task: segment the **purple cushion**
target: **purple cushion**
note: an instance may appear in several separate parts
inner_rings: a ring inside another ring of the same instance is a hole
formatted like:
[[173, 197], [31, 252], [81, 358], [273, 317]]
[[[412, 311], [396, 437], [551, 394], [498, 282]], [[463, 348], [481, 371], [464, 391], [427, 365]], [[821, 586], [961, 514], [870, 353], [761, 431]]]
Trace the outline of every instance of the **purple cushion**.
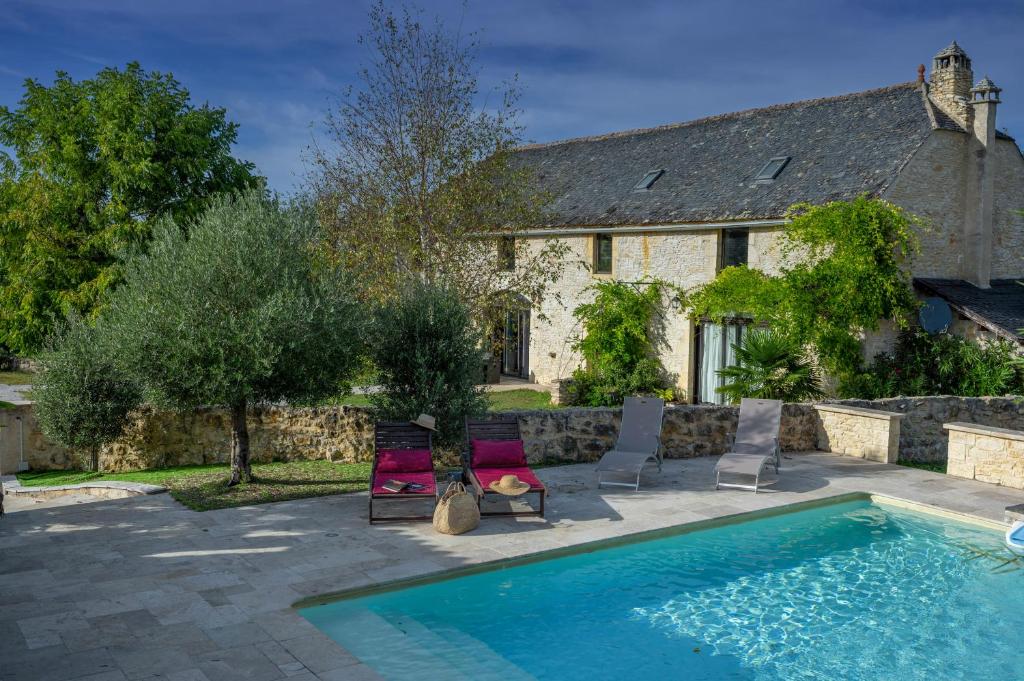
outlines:
[[385, 449], [377, 451], [377, 472], [388, 473], [420, 472], [433, 470], [431, 451], [426, 449], [390, 450]]
[[526, 466], [527, 462], [522, 440], [472, 440], [472, 457], [471, 462], [473, 467], [511, 467]]

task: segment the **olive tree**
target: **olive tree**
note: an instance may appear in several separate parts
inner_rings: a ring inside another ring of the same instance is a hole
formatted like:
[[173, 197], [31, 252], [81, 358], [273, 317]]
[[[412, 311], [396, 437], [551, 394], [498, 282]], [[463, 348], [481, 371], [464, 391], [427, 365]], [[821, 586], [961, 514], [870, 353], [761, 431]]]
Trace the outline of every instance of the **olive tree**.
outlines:
[[103, 338], [97, 329], [76, 316], [70, 316], [50, 339], [47, 349], [39, 356], [40, 374], [33, 388], [35, 413], [43, 433], [53, 442], [72, 449], [83, 449], [89, 452], [92, 471], [99, 471], [99, 448], [120, 436], [129, 419], [131, 411], [139, 405], [141, 397], [137, 385], [116, 366]]
[[251, 479], [246, 407], [256, 402], [311, 401], [334, 395], [359, 364], [363, 314], [347, 272], [318, 261], [318, 227], [312, 212], [296, 208], [285, 210], [255, 191], [218, 198], [194, 223], [184, 226], [168, 219], [157, 228], [147, 251], [126, 263], [123, 284], [114, 293], [102, 321], [119, 364], [142, 385], [146, 399], [159, 406], [187, 409], [202, 405], [224, 405], [231, 413], [231, 485]]
[[487, 403], [480, 384], [486, 355], [480, 348], [480, 335], [472, 323], [467, 307], [451, 289], [414, 282], [409, 284], [397, 301], [381, 307], [375, 317], [371, 353], [378, 371], [380, 391], [370, 396], [377, 416], [383, 419], [412, 419], [422, 412], [436, 417], [441, 442], [449, 445], [461, 439], [464, 416], [478, 416], [487, 410]]

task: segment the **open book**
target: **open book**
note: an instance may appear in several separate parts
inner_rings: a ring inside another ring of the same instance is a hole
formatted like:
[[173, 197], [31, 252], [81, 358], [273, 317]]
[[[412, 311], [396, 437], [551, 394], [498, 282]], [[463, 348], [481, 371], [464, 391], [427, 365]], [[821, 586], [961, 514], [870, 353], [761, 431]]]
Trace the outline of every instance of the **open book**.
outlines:
[[382, 488], [387, 491], [395, 493], [406, 491], [416, 491], [424, 489], [424, 485], [419, 483], [402, 481], [393, 479], [389, 479], [382, 484]]

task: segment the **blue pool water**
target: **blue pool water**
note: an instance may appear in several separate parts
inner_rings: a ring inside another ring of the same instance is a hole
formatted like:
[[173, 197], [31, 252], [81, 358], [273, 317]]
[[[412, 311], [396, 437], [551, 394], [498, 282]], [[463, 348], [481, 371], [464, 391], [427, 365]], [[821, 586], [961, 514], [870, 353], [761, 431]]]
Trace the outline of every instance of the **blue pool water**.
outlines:
[[864, 501], [841, 504], [477, 574], [303, 609], [303, 616], [388, 679], [588, 679], [718, 679], [937, 680], [941, 679], [1006, 680], [1024, 678], [1024, 564], [1013, 563], [997, 532]]

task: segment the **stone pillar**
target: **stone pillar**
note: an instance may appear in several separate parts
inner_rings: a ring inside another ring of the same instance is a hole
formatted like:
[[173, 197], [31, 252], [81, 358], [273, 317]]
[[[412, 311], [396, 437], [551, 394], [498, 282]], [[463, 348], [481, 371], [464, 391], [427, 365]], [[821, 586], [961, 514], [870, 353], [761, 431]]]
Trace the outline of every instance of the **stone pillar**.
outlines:
[[994, 150], [996, 109], [1000, 90], [986, 77], [972, 89], [972, 113], [970, 117], [965, 199], [965, 220], [963, 232], [964, 254], [961, 277], [980, 288], [989, 288], [990, 284], [993, 240], [994, 168], [994, 155], [990, 152]]

